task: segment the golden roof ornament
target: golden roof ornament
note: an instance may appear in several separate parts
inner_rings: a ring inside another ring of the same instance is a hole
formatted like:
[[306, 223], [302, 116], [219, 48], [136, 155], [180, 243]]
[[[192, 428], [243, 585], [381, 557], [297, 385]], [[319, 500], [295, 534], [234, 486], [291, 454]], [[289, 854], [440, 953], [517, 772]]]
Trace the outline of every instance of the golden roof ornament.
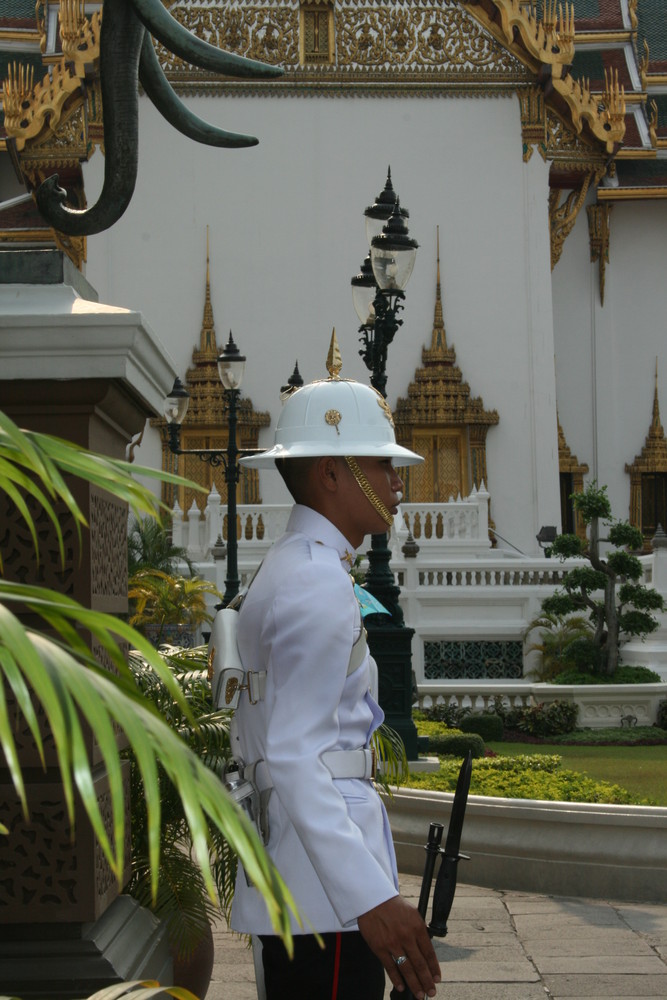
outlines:
[[332, 335], [326, 363], [326, 367], [329, 374], [330, 379], [334, 380], [338, 380], [340, 376], [340, 372], [342, 368], [342, 358], [336, 336], [335, 326], [332, 331]]

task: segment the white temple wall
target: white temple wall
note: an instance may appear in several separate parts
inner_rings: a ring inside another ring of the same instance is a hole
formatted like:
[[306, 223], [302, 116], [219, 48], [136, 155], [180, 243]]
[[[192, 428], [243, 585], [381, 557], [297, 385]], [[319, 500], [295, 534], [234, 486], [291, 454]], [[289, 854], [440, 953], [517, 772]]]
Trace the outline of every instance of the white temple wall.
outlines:
[[[244, 98], [189, 98], [187, 103], [197, 114], [226, 128], [258, 134], [260, 146], [245, 150], [220, 150], [196, 145], [171, 129], [145, 99], [140, 101], [140, 160], [136, 193], [124, 217], [110, 231], [89, 239], [87, 275], [103, 300], [143, 311], [184, 377], [199, 337], [204, 301], [206, 225], [210, 226], [211, 292], [219, 345], [225, 343], [230, 328], [249, 361], [243, 391], [258, 410], [270, 410], [273, 427], [279, 411], [278, 390], [297, 361], [305, 381], [321, 376], [332, 327], [336, 327], [347, 375], [367, 381], [368, 375], [358, 355], [357, 324], [348, 283], [367, 253], [362, 212], [383, 187], [389, 163], [395, 188], [410, 211], [410, 232], [421, 244], [407, 294], [403, 325], [389, 351], [389, 404], [406, 392], [432, 331], [436, 278], [436, 228], [439, 224], [443, 306], [447, 335], [473, 396], [482, 396], [486, 408], [499, 410], [500, 425], [489, 430], [487, 449], [491, 512], [499, 534], [524, 552], [537, 553], [535, 535], [541, 524], [558, 523], [556, 428], [547, 203], [548, 169], [538, 156], [523, 164], [518, 100], [508, 98], [272, 98], [259, 96]], [[277, 477], [267, 472], [259, 484], [265, 503], [284, 503], [287, 496]], [[98, 153], [85, 170], [89, 203], [101, 185], [103, 162]], [[158, 465], [161, 454], [151, 431], [137, 454], [137, 461]], [[273, 428], [264, 431], [259, 443], [269, 443]]]
[[667, 286], [664, 263], [667, 246], [667, 203], [654, 202], [614, 204], [610, 218], [610, 260], [606, 266], [605, 303], [600, 305], [597, 263], [591, 264], [585, 208], [581, 212], [553, 274], [554, 328], [559, 416], [569, 446], [579, 461], [591, 467], [587, 479], [608, 485], [614, 516], [625, 518], [629, 515], [630, 479], [624, 468], [640, 453], [651, 423], [656, 357], [658, 361], [658, 385], [663, 417], [667, 406], [667, 357], [664, 316], [667, 312]]

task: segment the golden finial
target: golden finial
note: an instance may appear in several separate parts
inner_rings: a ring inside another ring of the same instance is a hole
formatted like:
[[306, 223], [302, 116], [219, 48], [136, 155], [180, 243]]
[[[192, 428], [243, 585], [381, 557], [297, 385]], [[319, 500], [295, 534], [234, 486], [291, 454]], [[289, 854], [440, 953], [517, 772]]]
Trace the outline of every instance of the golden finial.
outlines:
[[342, 359], [334, 327], [332, 331], [332, 335], [326, 363], [327, 370], [331, 379], [338, 379], [342, 366]]

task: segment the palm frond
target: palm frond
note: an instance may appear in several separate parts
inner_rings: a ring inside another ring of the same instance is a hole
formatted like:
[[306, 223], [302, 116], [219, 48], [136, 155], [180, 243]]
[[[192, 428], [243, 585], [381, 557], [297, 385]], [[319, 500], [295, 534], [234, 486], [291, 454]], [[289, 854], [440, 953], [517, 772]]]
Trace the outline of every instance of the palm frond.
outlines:
[[[87, 522], [65, 478], [66, 474], [76, 476], [114, 494], [118, 499], [126, 501], [135, 515], [159, 516], [164, 507], [160, 499], [136, 480], [135, 475], [155, 478], [181, 485], [188, 482], [180, 477], [92, 453], [70, 442], [37, 432], [21, 429], [5, 414], [0, 411], [0, 484], [13, 501], [31, 533], [36, 551], [38, 547], [32, 515], [21, 495], [23, 490], [43, 508], [56, 534], [62, 555], [64, 551], [61, 528], [54, 504], [63, 502], [72, 517], [78, 533]], [[190, 483], [193, 488], [204, 491], [203, 487]]]
[[131, 981], [105, 988], [90, 996], [87, 1000], [149, 1000], [154, 997], [162, 997], [165, 993], [177, 1000], [198, 1000], [189, 990], [182, 987], [169, 987], [161, 986], [155, 981]]
[[[157, 893], [161, 806], [157, 771], [159, 762], [181, 798], [184, 816], [207, 891], [213, 900], [216, 896], [208, 849], [211, 825], [218, 828], [240, 859], [253, 882], [266, 899], [277, 933], [289, 934], [288, 910], [296, 913], [296, 907], [284, 883], [266, 855], [253, 828], [225, 792], [219, 780], [137, 695], [133, 696], [119, 687], [112, 678], [94, 670], [83, 670], [77, 659], [42, 635], [23, 630], [23, 641], [12, 672], [31, 687], [42, 705], [49, 728], [53, 734], [68, 805], [73, 816], [73, 786], [77, 788], [87, 814], [115, 875], [120, 879], [123, 868], [124, 821], [121, 767], [114, 729], [115, 724], [123, 730], [137, 762], [144, 787], [149, 828], [148, 856], [152, 874], [152, 891]], [[92, 769], [84, 749], [82, 721], [94, 729], [108, 774], [113, 810], [113, 832], [109, 838], [96, 799]], [[13, 742], [14, 720], [5, 709], [0, 714], [0, 732], [3, 745]], [[4, 620], [11, 613], [0, 608]]]
[[195, 570], [185, 548], [174, 545], [171, 535], [171, 514], [165, 513], [160, 519], [151, 516], [130, 518], [128, 534], [128, 570], [131, 577], [138, 570], [148, 568], [158, 569], [170, 574], [176, 572], [178, 562], [185, 562], [191, 576]]
[[[216, 885], [209, 851], [211, 844], [224, 844], [227, 851], [237, 854], [266, 903], [275, 930], [291, 949], [290, 914], [298, 915], [294, 901], [245, 816], [225, 792], [219, 780], [164, 721], [138, 688], [124, 659], [121, 641], [135, 647], [156, 676], [182, 724], [193, 724], [195, 717], [171, 670], [141, 635], [120, 619], [87, 609], [68, 597], [39, 587], [0, 580], [0, 747], [25, 812], [27, 799], [15, 734], [28, 729], [43, 759], [42, 731], [35, 706], [40, 707], [54, 743], [67, 809], [73, 823], [75, 789], [114, 874], [120, 879], [123, 870], [125, 830], [122, 760], [117, 741], [117, 729], [123, 730], [143, 784], [146, 808], [146, 839], [152, 897], [157, 894], [161, 827], [160, 775], [164, 773], [182, 804], [183, 824], [208, 897], [216, 900]], [[66, 478], [73, 475], [127, 502], [134, 514], [159, 515], [161, 501], [133, 478], [133, 474], [188, 484], [179, 477], [100, 456], [56, 438], [20, 429], [0, 412], [0, 484], [37, 542], [32, 504], [41, 505], [63, 548], [59, 519], [63, 506], [80, 532], [86, 521]], [[96, 798], [93, 773], [84, 735], [89, 726], [94, 731], [108, 777], [111, 803], [111, 830], [107, 830]], [[130, 983], [96, 994], [95, 1000], [160, 995], [169, 992], [180, 1000], [193, 1000], [187, 991]], [[119, 674], [106, 673], [96, 662], [80, 632], [88, 631], [104, 650]], [[10, 606], [38, 615], [48, 628], [49, 635], [25, 628]], [[0, 825], [0, 834], [9, 835], [6, 827]]]
[[378, 761], [381, 765], [376, 776], [376, 783], [389, 793], [389, 785], [398, 785], [408, 777], [409, 771], [406, 750], [403, 742], [399, 734], [385, 723], [382, 723], [378, 729], [373, 733], [372, 744]]

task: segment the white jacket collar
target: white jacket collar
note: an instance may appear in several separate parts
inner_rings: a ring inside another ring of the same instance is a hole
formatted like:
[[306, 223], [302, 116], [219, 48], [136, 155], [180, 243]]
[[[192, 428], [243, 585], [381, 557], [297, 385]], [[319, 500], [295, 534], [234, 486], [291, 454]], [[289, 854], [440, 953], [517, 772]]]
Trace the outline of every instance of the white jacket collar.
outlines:
[[340, 559], [350, 568], [354, 562], [356, 553], [351, 544], [333, 523], [325, 517], [311, 508], [296, 503], [291, 511], [286, 530], [290, 532], [297, 532], [307, 536], [316, 542], [336, 550]]

